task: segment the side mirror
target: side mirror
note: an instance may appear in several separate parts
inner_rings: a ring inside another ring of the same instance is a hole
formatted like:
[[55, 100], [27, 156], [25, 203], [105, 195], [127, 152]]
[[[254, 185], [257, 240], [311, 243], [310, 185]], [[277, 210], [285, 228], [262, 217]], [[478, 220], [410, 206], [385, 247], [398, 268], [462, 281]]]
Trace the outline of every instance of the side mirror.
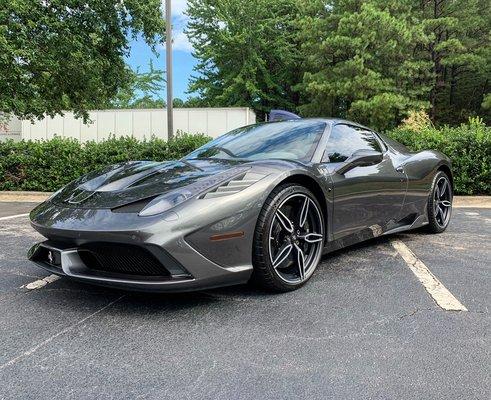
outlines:
[[374, 165], [380, 163], [383, 159], [383, 154], [377, 151], [373, 150], [358, 150], [339, 167], [334, 171], [337, 173], [342, 175], [352, 169], [356, 167], [363, 166], [367, 166]]

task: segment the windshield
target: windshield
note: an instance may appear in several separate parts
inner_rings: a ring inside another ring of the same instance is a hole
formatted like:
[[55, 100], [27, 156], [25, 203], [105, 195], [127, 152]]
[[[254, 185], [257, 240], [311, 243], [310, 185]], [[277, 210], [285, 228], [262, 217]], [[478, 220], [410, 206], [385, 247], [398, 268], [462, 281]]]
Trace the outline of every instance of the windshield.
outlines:
[[306, 162], [310, 161], [321, 137], [326, 127], [326, 123], [318, 121], [299, 120], [294, 121], [258, 124], [237, 129], [226, 134], [210, 142], [188, 155], [186, 159], [212, 158], [219, 159], [230, 159], [253, 160], [276, 159], [294, 160]]

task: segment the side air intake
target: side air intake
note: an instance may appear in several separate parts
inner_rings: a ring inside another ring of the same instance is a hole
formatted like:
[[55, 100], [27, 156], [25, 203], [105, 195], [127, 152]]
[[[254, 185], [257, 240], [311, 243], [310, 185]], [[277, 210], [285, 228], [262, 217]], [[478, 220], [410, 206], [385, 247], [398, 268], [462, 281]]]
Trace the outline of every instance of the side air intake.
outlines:
[[234, 179], [216, 188], [202, 196], [201, 198], [206, 199], [222, 197], [232, 195], [240, 192], [241, 191], [254, 184], [264, 177], [264, 175], [255, 173], [247, 173], [242, 176]]

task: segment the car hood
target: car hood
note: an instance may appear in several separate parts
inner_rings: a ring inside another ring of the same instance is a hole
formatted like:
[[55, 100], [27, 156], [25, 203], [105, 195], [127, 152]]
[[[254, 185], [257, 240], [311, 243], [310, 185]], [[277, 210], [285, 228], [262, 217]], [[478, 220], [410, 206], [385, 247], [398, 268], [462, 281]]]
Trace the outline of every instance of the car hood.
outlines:
[[234, 170], [237, 169], [237, 175], [241, 173], [243, 162], [239, 161], [209, 159], [202, 160], [159, 162], [140, 161], [114, 165], [98, 172], [94, 172], [84, 176], [69, 184], [50, 200], [54, 203], [75, 208], [113, 208], [143, 200], [150, 199], [170, 191], [204, 180], [209, 177], [229, 171], [233, 174]]

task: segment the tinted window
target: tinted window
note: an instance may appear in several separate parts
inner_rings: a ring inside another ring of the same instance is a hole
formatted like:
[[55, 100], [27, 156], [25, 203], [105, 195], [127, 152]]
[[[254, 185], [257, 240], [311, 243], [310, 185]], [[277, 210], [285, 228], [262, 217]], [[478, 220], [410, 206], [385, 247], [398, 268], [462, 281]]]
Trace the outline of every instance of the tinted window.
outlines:
[[333, 128], [329, 138], [326, 150], [326, 154], [329, 158], [329, 162], [343, 162], [352, 155], [355, 151], [364, 149], [369, 150], [375, 150], [381, 152], [381, 149], [379, 144], [372, 132], [359, 128], [346, 125], [338, 125]]
[[317, 121], [301, 120], [294, 121], [258, 124], [237, 129], [210, 142], [188, 155], [187, 159], [198, 158], [237, 159], [255, 160], [272, 158], [305, 161], [310, 161], [321, 137], [326, 127], [326, 123]]

